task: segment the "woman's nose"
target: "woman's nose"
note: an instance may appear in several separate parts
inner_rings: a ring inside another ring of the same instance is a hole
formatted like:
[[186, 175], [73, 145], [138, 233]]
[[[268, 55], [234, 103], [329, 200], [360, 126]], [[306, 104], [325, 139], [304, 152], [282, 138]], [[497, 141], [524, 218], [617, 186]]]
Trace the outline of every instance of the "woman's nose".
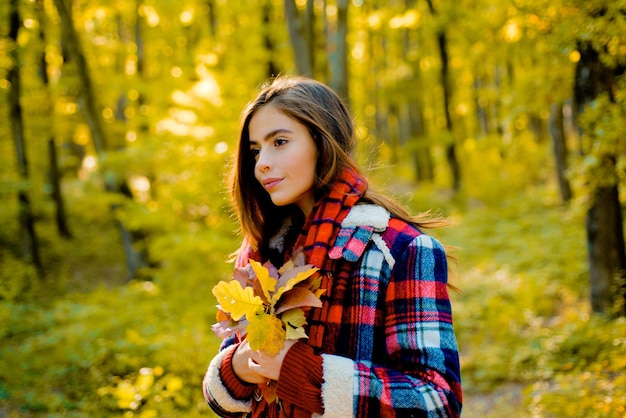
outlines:
[[257, 158], [256, 167], [260, 172], [264, 173], [268, 171], [271, 167], [271, 163], [269, 158], [267, 154], [260, 150]]

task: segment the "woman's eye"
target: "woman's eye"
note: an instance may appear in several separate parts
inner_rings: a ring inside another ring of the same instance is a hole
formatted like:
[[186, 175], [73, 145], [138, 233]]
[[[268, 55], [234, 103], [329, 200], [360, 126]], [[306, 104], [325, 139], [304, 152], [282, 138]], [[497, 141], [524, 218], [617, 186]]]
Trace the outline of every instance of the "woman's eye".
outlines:
[[276, 138], [274, 142], [274, 144], [277, 148], [278, 147], [285, 145], [288, 141], [286, 139], [280, 138]]
[[251, 155], [253, 156], [255, 160], [258, 159], [259, 153], [260, 155], [260, 150], [255, 148], [251, 148], [250, 151]]

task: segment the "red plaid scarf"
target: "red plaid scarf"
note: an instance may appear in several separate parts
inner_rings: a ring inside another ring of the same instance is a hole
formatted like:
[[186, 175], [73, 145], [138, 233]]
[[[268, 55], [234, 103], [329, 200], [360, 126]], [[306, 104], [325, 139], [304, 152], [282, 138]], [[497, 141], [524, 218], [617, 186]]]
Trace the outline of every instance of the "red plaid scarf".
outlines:
[[[322, 297], [323, 302], [331, 301], [332, 277], [334, 261], [327, 256], [334, 244], [343, 220], [352, 208], [367, 190], [368, 184], [366, 179], [358, 175], [351, 169], [345, 169], [331, 189], [329, 193], [318, 202], [307, 219], [293, 249], [303, 248], [308, 263], [320, 268], [322, 272], [322, 279], [321, 288], [327, 290]], [[309, 335], [308, 344], [318, 349], [322, 348], [326, 322], [339, 323], [342, 317], [342, 304], [324, 303], [322, 309], [314, 309], [309, 316]]]
[[[321, 288], [327, 291], [322, 295], [323, 309], [313, 309], [308, 318], [309, 330], [309, 344], [319, 350], [322, 346], [326, 323], [340, 324], [342, 316], [342, 303], [331, 303], [332, 299], [338, 299], [339, 295], [331, 295], [334, 267], [334, 261], [329, 258], [328, 253], [334, 244], [343, 220], [352, 208], [364, 194], [368, 187], [367, 179], [355, 173], [352, 169], [345, 168], [327, 195], [321, 198], [316, 204], [306, 221], [292, 249], [286, 249], [285, 260], [290, 259], [292, 250], [302, 248], [304, 252], [308, 263], [320, 268], [322, 275]], [[260, 254], [249, 247], [249, 241], [245, 239], [242, 247], [248, 250], [240, 253], [236, 265], [241, 267], [247, 264], [251, 258], [260, 261]]]
[[[285, 259], [291, 258], [291, 251], [302, 248], [306, 257], [307, 263], [320, 268], [322, 278], [320, 288], [327, 290], [321, 297], [323, 304], [322, 308], [311, 310], [308, 316], [308, 344], [321, 352], [324, 341], [332, 346], [336, 340], [336, 325], [341, 323], [343, 311], [343, 304], [335, 302], [342, 299], [341, 291], [335, 290], [333, 295], [333, 279], [335, 260], [330, 259], [328, 253], [334, 245], [343, 220], [348, 214], [353, 206], [361, 199], [368, 187], [368, 181], [350, 169], [344, 169], [340, 176], [331, 189], [329, 193], [318, 201], [306, 220], [304, 225], [292, 249], [286, 249]], [[278, 409], [267, 404], [264, 399], [254, 405], [252, 416], [256, 418], [263, 416], [273, 417], [280, 415], [280, 408], [287, 407], [287, 416], [298, 417], [308, 415], [304, 410], [296, 408], [292, 405], [284, 405]], [[246, 253], [240, 254], [237, 262], [238, 266], [245, 265], [249, 259], [259, 260], [260, 256], [257, 252], [250, 249]], [[246, 239], [243, 246], [248, 247]], [[331, 335], [326, 335], [328, 331]]]

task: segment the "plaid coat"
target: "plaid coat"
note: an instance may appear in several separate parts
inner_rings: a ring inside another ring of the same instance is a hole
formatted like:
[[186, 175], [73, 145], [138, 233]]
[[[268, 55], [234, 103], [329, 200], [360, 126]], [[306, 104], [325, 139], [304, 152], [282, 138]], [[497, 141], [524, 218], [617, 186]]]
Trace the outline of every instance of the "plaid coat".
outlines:
[[[460, 415], [462, 400], [458, 351], [452, 324], [452, 314], [447, 289], [447, 262], [443, 247], [437, 240], [420, 232], [416, 227], [392, 216], [383, 208], [375, 205], [355, 205], [343, 220], [333, 245], [329, 248], [328, 255], [333, 262], [333, 277], [325, 303], [324, 331], [319, 350], [323, 360], [322, 398], [326, 417], [456, 417]], [[210, 403], [216, 403], [225, 411], [248, 412], [252, 402], [232, 399], [219, 380], [219, 364], [224, 355], [218, 355], [212, 362], [205, 380], [205, 393]]]

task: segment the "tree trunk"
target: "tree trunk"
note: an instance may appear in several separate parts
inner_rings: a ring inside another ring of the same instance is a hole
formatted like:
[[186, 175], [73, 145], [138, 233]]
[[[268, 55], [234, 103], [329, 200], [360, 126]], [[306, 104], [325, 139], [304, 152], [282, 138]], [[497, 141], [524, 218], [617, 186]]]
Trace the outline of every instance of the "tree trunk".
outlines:
[[[54, 138], [52, 136], [48, 141], [49, 173], [49, 179], [52, 190], [52, 198], [55, 204], [55, 217], [58, 234], [65, 238], [71, 238], [71, 234], [67, 218], [62, 194], [61, 183], [62, 175], [59, 167], [57, 150]], [[44, 4], [44, 0], [36, 0], [36, 8], [40, 24], [39, 33], [42, 48], [39, 61], [39, 68], [38, 72], [42, 82], [45, 87], [49, 100], [52, 101], [52, 96], [49, 85], [50, 81], [48, 76], [46, 56], [46, 44], [43, 27], [43, 23], [45, 18]], [[49, 110], [47, 116], [52, 122], [53, 115], [53, 111]]]
[[411, 138], [412, 143], [411, 148], [414, 154], [415, 177], [417, 181], [432, 181], [434, 178], [434, 168], [430, 148], [426, 134], [422, 105], [417, 99], [413, 99], [408, 102], [409, 110], [409, 115]]
[[[9, 118], [15, 146], [18, 172], [22, 181], [27, 184], [29, 180], [29, 170], [24, 133], [22, 110], [20, 101], [21, 91], [19, 48], [17, 42], [19, 29], [21, 24], [17, 0], [10, 0], [10, 19], [9, 37], [15, 45], [11, 52], [13, 63], [7, 74], [7, 79], [10, 85], [9, 94]], [[34, 265], [40, 276], [43, 276], [42, 265], [40, 257], [38, 240], [35, 229], [35, 221], [30, 200], [27, 191], [22, 188], [18, 191], [19, 215], [21, 249], [23, 257]]]
[[[496, 99], [490, 101], [489, 112], [491, 122], [490, 124], [492, 132], [495, 125], [495, 132], [502, 138], [505, 131], [504, 126], [504, 113], [502, 100], [501, 98], [504, 94], [503, 84], [507, 81], [504, 76], [507, 72], [503, 70], [502, 66], [496, 65], [493, 71], [493, 89], [496, 93], [495, 94]], [[507, 84], [512, 85], [513, 80], [509, 79]], [[507, 69], [512, 66], [507, 65]], [[502, 146], [501, 148], [501, 153], [503, 153]], [[511, 71], [509, 74], [513, 74]]]
[[272, 37], [272, 31], [270, 27], [271, 24], [272, 4], [271, 2], [265, 2], [262, 7], [264, 30], [264, 44], [269, 56], [267, 63], [267, 77], [273, 77], [277, 76], [280, 72], [279, 68], [274, 59], [275, 49], [274, 41]]
[[41, 43], [41, 53], [39, 56], [38, 73], [44, 85], [47, 87], [49, 83], [49, 79], [47, 70], [46, 53], [46, 41], [44, 31], [45, 9], [44, 0], [36, 0], [35, 7], [39, 23], [39, 39]]
[[[374, 107], [374, 130], [378, 145], [389, 141], [390, 132], [389, 121], [389, 107], [388, 98], [382, 80], [382, 76], [385, 65], [383, 61], [375, 62], [371, 76], [373, 79], [372, 99]], [[385, 37], [379, 35], [378, 33], [372, 32], [370, 36], [371, 41], [370, 46], [371, 47], [370, 56], [375, 56], [386, 49], [386, 41]], [[377, 145], [373, 154], [378, 160], [379, 156], [379, 147]]]
[[483, 78], [477, 71], [475, 75], [475, 80], [473, 86], [474, 101], [474, 105], [476, 113], [476, 117], [478, 124], [478, 136], [486, 137], [489, 133], [489, 120], [488, 116], [486, 103], [480, 98], [481, 93], [484, 88], [483, 85]]
[[[79, 102], [82, 113], [90, 129], [95, 150], [99, 157], [103, 156], [107, 148], [106, 135], [95, 91], [78, 35], [73, 25], [72, 17], [64, 0], [54, 0], [61, 21], [63, 40], [70, 57], [75, 63], [82, 88], [80, 94]], [[129, 279], [135, 276], [138, 270], [144, 265], [144, 261], [134, 249], [135, 243], [134, 234], [123, 225], [115, 214], [118, 207], [114, 203], [111, 207], [116, 223], [120, 230], [122, 241], [126, 254], [129, 275]], [[121, 194], [131, 198], [131, 194], [125, 191], [127, 187], [124, 179], [119, 179], [112, 173], [108, 173], [105, 177], [105, 190], [110, 193]], [[143, 48], [140, 43], [141, 39], [138, 32], [136, 36], [138, 52], [138, 61], [145, 63], [141, 58], [143, 54]], [[145, 67], [138, 65], [138, 69], [145, 71]], [[138, 23], [135, 28], [140, 28]]]
[[[405, 102], [401, 104], [403, 111], [401, 111], [402, 119], [406, 118], [404, 123], [408, 124], [407, 129], [407, 145], [413, 161], [415, 182], [431, 181], [434, 175], [430, 150], [430, 146], [426, 137], [426, 132], [423, 109], [423, 99], [421, 94], [423, 90], [421, 72], [419, 60], [414, 57], [419, 56], [419, 41], [413, 37], [419, 36], [419, 32], [414, 28], [405, 28], [403, 32], [403, 40], [402, 59], [410, 65], [414, 75], [400, 85], [400, 91], [405, 92]], [[404, 13], [415, 9], [417, 0], [404, 0]]]
[[54, 139], [49, 139], [48, 144], [49, 157], [50, 175], [50, 182], [52, 186], [52, 196], [56, 206], [56, 214], [55, 218], [58, 232], [62, 237], [69, 238], [72, 236], [68, 224], [62, 192], [61, 185], [61, 173], [59, 169], [56, 147]]
[[313, 70], [310, 58], [311, 52], [307, 43], [302, 20], [297, 8], [295, 0], [285, 0], [284, 5], [285, 17], [287, 21], [290, 39], [295, 58], [296, 70], [298, 74], [305, 76], [312, 77], [313, 74]]
[[[626, 317], [624, 302], [626, 294], [624, 284], [624, 274], [626, 270], [626, 260], [623, 233], [623, 223], [617, 185], [596, 187], [593, 193], [593, 202], [586, 215], [586, 223], [591, 294], [591, 304], [593, 312], [615, 314]], [[606, 161], [614, 167], [615, 161]], [[617, 306], [618, 312], [614, 312]]]
[[315, 43], [316, 38], [315, 29], [315, 0], [307, 0], [306, 5], [304, 23], [304, 29], [305, 37], [307, 45], [307, 50], [309, 54], [309, 59], [312, 77], [316, 74]]
[[214, 41], [217, 37], [217, 16], [215, 0], [206, 0], [207, 8], [207, 12], [209, 27], [209, 33]]
[[[446, 123], [446, 129], [448, 133], [447, 143], [445, 147], [446, 151], [446, 158], [451, 171], [452, 181], [452, 186], [454, 191], [459, 191], [461, 186], [461, 180], [460, 165], [456, 153], [456, 142], [454, 139], [454, 134], [453, 123], [450, 111], [452, 93], [452, 89], [449, 72], [449, 58], [446, 33], [445, 29], [441, 29], [437, 35], [437, 40], [441, 64], [440, 78], [443, 90], [444, 112]], [[436, 9], [434, 8], [432, 0], [427, 0], [432, 17], [437, 15]]]
[[[613, 181], [609, 179], [599, 179], [594, 184], [591, 194], [591, 202], [586, 215], [586, 223], [592, 311], [626, 316], [626, 306], [624, 302], [626, 295], [626, 256], [624, 239], [623, 222], [618, 186], [618, 177], [615, 171], [617, 156], [606, 151], [604, 154], [596, 157], [601, 159], [605, 172], [612, 173]], [[615, 101], [614, 92], [617, 77], [625, 72], [626, 68], [622, 67], [614, 69], [609, 68], [600, 60], [600, 55], [589, 42], [581, 42], [578, 47], [581, 57], [576, 68], [574, 92], [577, 114], [583, 113], [589, 103], [602, 94], [607, 94], [610, 101]]]
[[441, 62], [441, 80], [443, 88], [444, 110], [446, 122], [446, 129], [449, 134], [448, 140], [449, 142], [446, 146], [446, 157], [451, 171], [453, 188], [456, 192], [460, 190], [461, 182], [460, 166], [456, 154], [456, 144], [454, 138], [453, 124], [450, 112], [452, 90], [449, 75], [449, 62], [447, 48], [447, 40], [445, 32], [442, 31], [438, 36], [438, 40]]
[[100, 157], [106, 148], [106, 137], [100, 112], [98, 106], [94, 88], [85, 57], [81, 47], [79, 37], [74, 27], [70, 12], [65, 0], [53, 0], [61, 21], [61, 28], [64, 44], [75, 63], [77, 71], [82, 87], [82, 91], [79, 99], [79, 103], [84, 117], [90, 128], [95, 149], [97, 153]]
[[538, 143], [543, 143], [546, 139], [546, 131], [547, 131], [544, 120], [540, 116], [536, 114], [531, 113], [529, 116], [530, 126], [533, 133]]
[[[135, 13], [135, 30], [134, 37], [136, 48], [137, 61], [136, 66], [136, 70], [139, 77], [144, 77], [146, 73], [145, 54], [145, 47], [142, 34], [142, 21], [143, 17], [140, 15], [139, 11], [141, 3], [141, 0], [138, 0], [136, 4]], [[212, 10], [211, 6], [209, 6], [209, 10]], [[140, 97], [139, 101], [143, 100]]]
[[568, 168], [567, 159], [568, 152], [566, 144], [566, 138], [564, 126], [563, 108], [562, 104], [552, 103], [551, 108], [549, 123], [554, 155], [556, 166], [556, 171], [562, 203], [568, 203], [572, 197], [572, 193], [569, 181], [566, 174]]
[[328, 54], [329, 56], [329, 84], [346, 103], [349, 104], [348, 77], [348, 66], [347, 59], [348, 55], [347, 36], [348, 23], [347, 19], [349, 2], [348, 0], [338, 0], [337, 5], [337, 20], [333, 26], [329, 25], [329, 27], [333, 27], [332, 36], [329, 36]]

